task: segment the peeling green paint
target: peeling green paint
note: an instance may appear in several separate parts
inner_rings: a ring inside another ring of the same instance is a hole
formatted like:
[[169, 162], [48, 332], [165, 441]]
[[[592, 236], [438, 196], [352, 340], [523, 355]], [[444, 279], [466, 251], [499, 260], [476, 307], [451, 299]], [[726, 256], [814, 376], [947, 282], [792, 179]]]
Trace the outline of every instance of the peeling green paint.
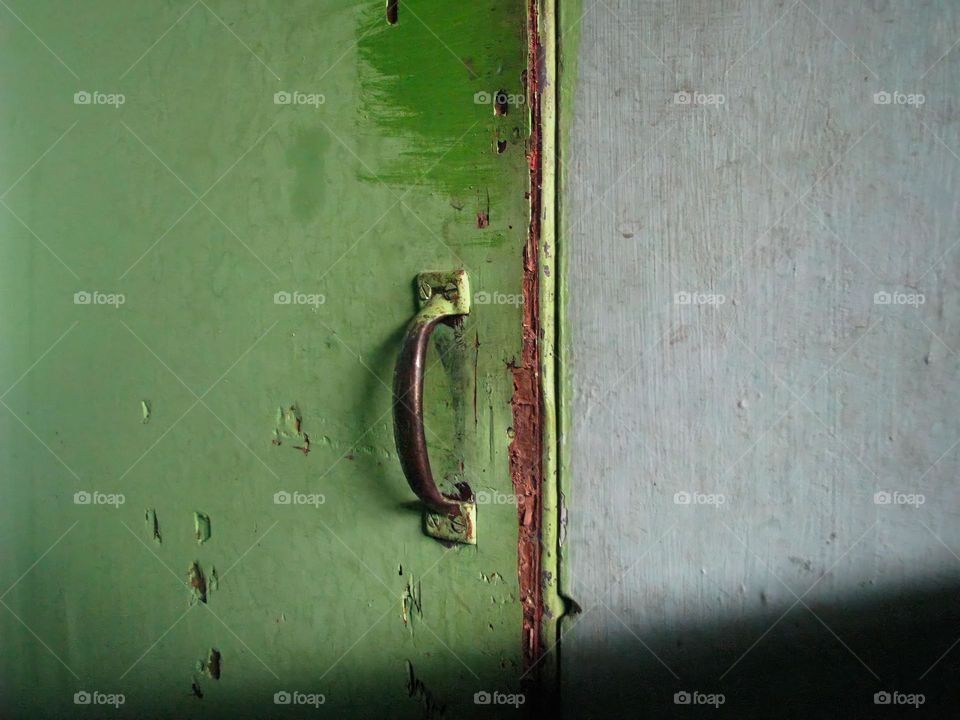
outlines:
[[210, 539], [211, 535], [211, 522], [209, 516], [204, 513], [198, 512], [194, 512], [194, 529], [197, 544], [201, 545]]
[[[490, 504], [477, 509], [483, 535], [478, 546], [449, 548], [424, 535], [420, 510], [404, 481], [393, 449], [389, 381], [403, 328], [415, 311], [414, 277], [421, 271], [465, 267], [478, 294], [518, 297], [527, 217], [526, 113], [473, 103], [477, 91], [519, 93], [525, 62], [523, 4], [496, 0], [469, 4], [402, 2], [397, 25], [386, 25], [382, 2], [210, 0], [192, 7], [162, 2], [11, 0], [9, 5], [47, 47], [3, 10], [2, 63], [17, 69], [0, 86], [1, 193], [0, 220], [4, 344], [0, 349], [5, 408], [0, 408], [6, 485], [0, 519], [13, 539], [1, 567], [8, 586], [44, 556], [3, 599], [45, 643], [0, 607], [5, 649], [0, 665], [5, 695], [24, 699], [37, 717], [73, 715], [72, 694], [83, 687], [122, 690], [130, 717], [271, 715], [276, 691], [327, 692], [325, 710], [342, 718], [361, 713], [417, 719], [424, 707], [408, 698], [405, 658], [451, 717], [480, 716], [472, 694], [483, 688], [516, 691], [520, 649], [515, 506]], [[509, 495], [510, 360], [518, 353], [520, 314], [516, 304], [491, 302], [475, 308], [463, 328], [465, 366], [442, 362], [438, 347], [460, 348], [449, 327], [428, 352], [425, 412], [437, 475]], [[434, 631], [411, 634], [396, 616], [401, 588], [390, 582], [400, 564], [431, 590], [422, 621]], [[219, 682], [189, 675], [198, 653], [216, 647], [228, 668]], [[73, 104], [73, 95], [82, 89], [124, 93], [120, 108]], [[120, 507], [73, 504], [74, 492], [125, 493]], [[215, 536], [198, 548], [190, 514], [199, 508], [215, 521]], [[320, 106], [277, 105], [273, 95], [292, 91], [324, 93]], [[74, 304], [75, 292], [123, 293], [123, 305]], [[280, 491], [325, 497], [320, 505], [276, 504]], [[278, 292], [316, 295], [316, 303], [275, 302]], [[504, 578], [474, 593], [480, 571]], [[154, 511], [163, 542], [156, 545], [145, 507]], [[310, 435], [310, 453], [292, 452], [300, 433]]]

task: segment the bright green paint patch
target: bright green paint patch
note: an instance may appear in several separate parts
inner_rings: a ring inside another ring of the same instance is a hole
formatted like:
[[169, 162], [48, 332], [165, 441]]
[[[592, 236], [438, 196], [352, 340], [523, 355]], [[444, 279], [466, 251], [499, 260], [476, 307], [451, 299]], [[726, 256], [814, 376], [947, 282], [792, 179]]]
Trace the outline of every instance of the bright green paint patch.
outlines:
[[[414, 0], [402, 3], [400, 24], [387, 26], [378, 7], [366, 12], [359, 27], [360, 83], [362, 89], [361, 114], [363, 120], [395, 140], [385, 151], [383, 159], [372, 170], [376, 177], [392, 184], [409, 185], [425, 180], [462, 201], [472, 211], [487, 210], [487, 191], [496, 199], [505, 186], [492, 182], [491, 172], [513, 173], [522, 161], [529, 128], [522, 75], [526, 65], [522, 5], [514, 0], [462, 3], [441, 3]], [[501, 90], [516, 100], [506, 116], [495, 117], [491, 97]], [[496, 140], [507, 140], [507, 149], [498, 157]]]

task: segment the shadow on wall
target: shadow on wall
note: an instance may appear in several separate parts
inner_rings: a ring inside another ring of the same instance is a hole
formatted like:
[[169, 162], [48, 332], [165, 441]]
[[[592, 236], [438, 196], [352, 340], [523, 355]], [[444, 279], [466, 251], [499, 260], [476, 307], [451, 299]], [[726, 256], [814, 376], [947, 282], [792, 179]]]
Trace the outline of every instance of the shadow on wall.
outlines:
[[787, 613], [787, 605], [764, 617], [709, 628], [642, 630], [615, 622], [605, 627], [618, 627], [617, 633], [585, 642], [591, 615], [609, 612], [601, 606], [587, 612], [564, 632], [578, 634], [579, 656], [588, 659], [577, 667], [563, 666], [562, 716], [570, 719], [708, 717], [797, 719], [919, 717], [953, 718], [960, 716], [960, 586], [943, 589], [915, 591], [841, 605], [818, 605], [805, 598], [813, 613], [799, 603]]
[[[591, 647], [582, 644], [594, 618], [608, 612], [601, 606], [585, 611], [567, 639], [575, 639], [586, 662], [563, 666], [562, 713], [538, 711], [532, 696], [520, 708], [473, 704], [477, 690], [495, 690], [488, 681], [503, 674], [499, 659], [479, 652], [461, 657], [480, 679], [438, 647], [439, 664], [412, 666], [386, 648], [376, 664], [356, 667], [334, 679], [304, 660], [296, 677], [275, 681], [248, 656], [244, 665], [258, 668], [256, 675], [224, 672], [221, 681], [202, 681], [204, 698], [191, 697], [189, 675], [180, 671], [141, 677], [118, 688], [128, 695], [122, 708], [76, 708], [67, 697], [52, 697], [42, 685], [31, 688], [4, 687], [0, 699], [0, 717], [38, 719], [75, 717], [236, 719], [257, 718], [389, 718], [398, 720], [560, 717], [572, 719], [611, 718], [620, 720], [698, 717], [711, 718], [810, 720], [904, 717], [944, 719], [960, 717], [960, 642], [960, 586], [923, 590], [845, 604], [809, 604], [820, 620], [800, 604], [785, 614], [786, 607], [771, 608], [770, 615], [714, 627], [666, 628], [656, 631], [633, 628], [642, 642], [621, 624], [615, 633], [595, 639]], [[323, 705], [275, 706], [273, 694], [294, 688], [326, 694]], [[889, 692], [891, 704], [875, 705], [874, 695]], [[675, 703], [675, 693], [689, 693], [690, 704]], [[724, 701], [718, 708], [704, 702], [721, 693]], [[924, 703], [918, 707], [906, 703], [920, 693]]]

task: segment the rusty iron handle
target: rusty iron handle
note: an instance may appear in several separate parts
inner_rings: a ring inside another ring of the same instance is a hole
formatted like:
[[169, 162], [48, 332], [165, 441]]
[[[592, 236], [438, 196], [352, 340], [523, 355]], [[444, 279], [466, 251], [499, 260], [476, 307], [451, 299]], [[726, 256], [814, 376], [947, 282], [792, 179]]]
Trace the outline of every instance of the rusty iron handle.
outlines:
[[462, 515], [461, 499], [444, 495], [436, 485], [430, 465], [423, 418], [424, 368], [429, 339], [438, 323], [463, 316], [469, 312], [469, 299], [460, 295], [467, 290], [465, 273], [421, 273], [419, 285], [421, 309], [409, 325], [405, 335], [395, 370], [393, 391], [394, 399], [393, 409], [395, 441], [401, 466], [411, 489], [430, 510], [453, 517]]

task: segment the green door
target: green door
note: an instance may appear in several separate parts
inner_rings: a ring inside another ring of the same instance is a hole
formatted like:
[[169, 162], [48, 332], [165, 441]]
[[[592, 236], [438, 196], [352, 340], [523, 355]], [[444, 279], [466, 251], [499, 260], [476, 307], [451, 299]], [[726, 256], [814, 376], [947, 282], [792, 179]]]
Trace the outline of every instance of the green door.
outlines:
[[[3, 463], [0, 699], [3, 717], [488, 717], [501, 711], [484, 703], [517, 704], [524, 671], [518, 574], [518, 515], [510, 469], [512, 369], [521, 352], [523, 253], [529, 226], [524, 3], [510, 0], [464, 3], [418, 0], [399, 2], [396, 24], [388, 23], [383, 0], [349, 3], [320, 0], [88, 0], [3, 0], [0, 9], [0, 204], [3, 344], [0, 348], [0, 424]], [[426, 534], [424, 509], [406, 483], [394, 444], [392, 378], [406, 327], [418, 309], [419, 272], [466, 270], [473, 308], [461, 324], [435, 329], [425, 359], [425, 425], [433, 471], [446, 493], [466, 482], [476, 503], [476, 545], [440, 542]]]

